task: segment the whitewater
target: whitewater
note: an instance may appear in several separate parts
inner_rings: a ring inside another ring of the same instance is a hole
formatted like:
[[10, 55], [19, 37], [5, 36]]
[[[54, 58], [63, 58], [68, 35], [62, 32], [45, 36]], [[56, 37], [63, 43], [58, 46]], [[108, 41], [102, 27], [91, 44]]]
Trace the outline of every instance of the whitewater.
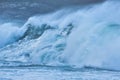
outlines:
[[[50, 73], [51, 71], [51, 67], [57, 67], [66, 69], [73, 70], [79, 70], [86, 68], [94, 69], [120, 71], [120, 38], [120, 17], [119, 19], [120, 13], [120, 2], [118, 1], [108, 1], [99, 4], [91, 5], [82, 8], [76, 7], [62, 9], [58, 11], [47, 14], [33, 16], [29, 18], [27, 22], [22, 26], [15, 22], [11, 22], [7, 23], [0, 22], [0, 66], [1, 68], [8, 67], [15, 67], [20, 68], [21, 66], [24, 67], [37, 66], [37, 67], [41, 66], [45, 66], [50, 67]], [[30, 72], [31, 73], [35, 73], [31, 69], [26, 71]], [[10, 79], [4, 78], [0, 78], [0, 80], [8, 80]], [[10, 70], [1, 70], [0, 68], [0, 72], [8, 71]], [[75, 73], [70, 72], [69, 76], [75, 74]], [[76, 79], [72, 79], [66, 78], [65, 80], [69, 79], [70, 80], [77, 80], [77, 77]], [[39, 72], [43, 72], [36, 69], [35, 67], [35, 71]], [[20, 73], [23, 73], [27, 75], [28, 74], [23, 72], [25, 71], [20, 71]], [[61, 71], [58, 76], [63, 76]], [[19, 69], [15, 69], [15, 71], [19, 72]], [[78, 75], [83, 74], [80, 72], [78, 72]], [[96, 73], [90, 74], [94, 76], [95, 76]], [[58, 80], [53, 76], [54, 80]], [[106, 78], [104, 79], [109, 79], [109, 76]], [[28, 79], [25, 77], [24, 78], [23, 80]], [[0, 75], [5, 76], [1, 73], [0, 73]], [[37, 75], [41, 74], [40, 73], [36, 73]], [[101, 72], [99, 73], [98, 71], [98, 74], [102, 74]], [[16, 80], [21, 80], [21, 79], [16, 78], [18, 79]], [[56, 70], [54, 72], [58, 73], [56, 71]], [[47, 74], [49, 73], [45, 73], [45, 75]], [[10, 76], [12, 75], [8, 75], [8, 77]], [[48, 79], [44, 79], [42, 80], [46, 80]], [[67, 73], [63, 73], [66, 74], [67, 76]], [[89, 71], [88, 74], [89, 76]]]

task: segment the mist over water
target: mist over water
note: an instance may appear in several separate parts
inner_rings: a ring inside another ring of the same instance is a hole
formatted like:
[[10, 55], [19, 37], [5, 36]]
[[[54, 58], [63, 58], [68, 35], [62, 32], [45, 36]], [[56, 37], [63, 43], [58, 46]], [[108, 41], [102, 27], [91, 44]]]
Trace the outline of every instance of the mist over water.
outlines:
[[119, 51], [120, 45], [120, 36], [119, 38], [120, 30], [120, 17], [119, 19], [120, 13], [120, 2], [118, 1], [108, 1], [99, 4], [95, 4], [91, 6], [82, 8], [80, 7], [68, 8], [62, 9], [58, 11], [52, 13], [34, 16], [29, 18], [27, 22], [21, 27], [17, 25], [13, 25], [13, 23], [5, 23], [0, 25], [0, 48], [1, 46], [0, 53], [0, 66], [10, 66], [29, 65], [41, 65], [62, 66], [68, 66], [77, 68], [90, 67], [95, 67], [99, 68], [116, 70], [120, 70], [120, 64], [119, 60], [120, 54], [119, 55], [120, 49]]
[[[64, 55], [66, 60], [69, 64], [74, 65], [78, 67], [81, 66], [81, 67], [85, 66], [89, 66], [100, 67], [108, 69], [108, 68], [113, 69], [119, 69], [120, 66], [118, 65], [120, 64], [119, 59], [120, 55], [119, 54], [119, 45], [120, 41], [119, 43], [120, 36], [119, 38], [120, 30], [120, 25], [119, 21], [120, 21], [118, 16], [120, 15], [120, 9], [118, 8], [120, 5], [120, 3], [110, 1], [98, 6], [97, 6], [91, 9], [86, 11], [86, 13], [81, 16], [83, 17], [81, 21], [79, 19], [78, 28], [74, 31], [72, 32], [67, 41], [67, 46], [64, 52], [63, 56], [64, 58]], [[114, 7], [113, 4], [116, 4]]]

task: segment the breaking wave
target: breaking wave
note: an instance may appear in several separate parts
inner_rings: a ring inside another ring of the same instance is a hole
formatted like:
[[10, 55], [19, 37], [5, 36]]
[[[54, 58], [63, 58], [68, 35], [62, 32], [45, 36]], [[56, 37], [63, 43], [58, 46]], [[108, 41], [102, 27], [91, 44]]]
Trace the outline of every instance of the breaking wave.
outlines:
[[73, 9], [65, 9], [49, 14], [31, 17], [25, 24], [21, 27], [16, 26], [11, 23], [7, 23], [0, 25], [0, 48], [1, 46], [0, 53], [0, 66], [6, 66], [27, 65], [42, 65], [63, 66], [68, 66], [80, 68], [87, 67], [85, 66], [92, 67], [104, 68], [107, 69], [120, 70], [120, 38], [120, 17], [119, 19], [120, 13], [120, 2], [118, 1], [107, 1], [107, 2], [100, 4], [91, 6], [91, 7]]

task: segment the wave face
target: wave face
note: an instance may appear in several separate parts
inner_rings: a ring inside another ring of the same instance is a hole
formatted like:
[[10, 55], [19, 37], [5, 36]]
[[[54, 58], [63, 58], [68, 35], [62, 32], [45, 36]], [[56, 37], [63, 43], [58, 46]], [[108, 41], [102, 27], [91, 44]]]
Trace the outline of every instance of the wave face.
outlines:
[[29, 19], [23, 26], [24, 27], [15, 27], [14, 28], [12, 24], [6, 24], [0, 25], [1, 26], [0, 31], [0, 47], [2, 47], [0, 50], [0, 66], [32, 65], [41, 65], [62, 66], [67, 66], [80, 68], [87, 67], [94, 67], [107, 69], [120, 70], [120, 48], [120, 21], [120, 17], [119, 19], [120, 13], [120, 2], [118, 1], [108, 1], [106, 2], [101, 4], [95, 5], [89, 8], [78, 9], [74, 8], [70, 9], [65, 9], [49, 14], [31, 17]]

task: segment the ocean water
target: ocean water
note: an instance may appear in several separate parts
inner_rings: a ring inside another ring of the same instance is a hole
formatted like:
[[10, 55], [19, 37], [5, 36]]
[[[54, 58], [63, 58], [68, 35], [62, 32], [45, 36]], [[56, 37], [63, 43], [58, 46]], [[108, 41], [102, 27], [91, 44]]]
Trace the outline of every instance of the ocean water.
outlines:
[[19, 68], [21, 67], [14, 68], [10, 69], [12, 68], [6, 68], [8, 69], [4, 68], [0, 69], [0, 80], [29, 80], [27, 79], [32, 80], [49, 80], [47, 79], [52, 80], [119, 80], [120, 78], [120, 72], [108, 71], [104, 70], [88, 69], [84, 69], [80, 70], [82, 69], [74, 70], [64, 69], [64, 67], [61, 68], [57, 67], [40, 67], [39, 65], [39, 67]]
[[63, 8], [59, 10], [45, 14], [38, 14], [30, 17], [27, 21], [23, 18], [19, 20], [15, 19], [15, 17], [13, 21], [5, 20], [4, 21], [5, 17], [0, 19], [0, 80], [49, 80], [47, 79], [54, 80], [108, 80], [120, 80], [120, 54], [120, 21], [120, 3], [118, 0], [114, 1], [108, 0], [98, 4], [91, 4], [83, 7], [79, 6]]

